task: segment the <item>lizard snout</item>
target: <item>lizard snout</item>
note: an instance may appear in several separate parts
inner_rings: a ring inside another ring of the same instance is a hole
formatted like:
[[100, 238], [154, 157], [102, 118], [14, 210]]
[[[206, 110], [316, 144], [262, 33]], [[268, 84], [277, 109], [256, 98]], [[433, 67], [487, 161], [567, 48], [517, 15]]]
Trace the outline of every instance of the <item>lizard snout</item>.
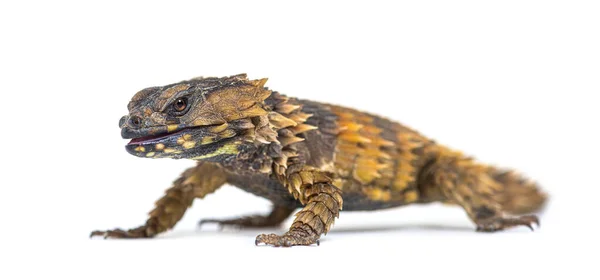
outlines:
[[128, 116], [130, 115], [124, 115], [119, 121], [119, 128], [123, 129], [125, 128], [136, 129], [140, 129], [142, 126], [143, 121], [142, 118], [136, 115]]
[[140, 128], [142, 124], [142, 120], [141, 117], [135, 115], [130, 117], [129, 118], [127, 122], [127, 126], [128, 126], [132, 128], [136, 129]]
[[119, 128], [123, 128], [123, 127], [127, 121], [128, 120], [128, 116], [126, 115], [122, 117], [121, 117], [119, 121]]

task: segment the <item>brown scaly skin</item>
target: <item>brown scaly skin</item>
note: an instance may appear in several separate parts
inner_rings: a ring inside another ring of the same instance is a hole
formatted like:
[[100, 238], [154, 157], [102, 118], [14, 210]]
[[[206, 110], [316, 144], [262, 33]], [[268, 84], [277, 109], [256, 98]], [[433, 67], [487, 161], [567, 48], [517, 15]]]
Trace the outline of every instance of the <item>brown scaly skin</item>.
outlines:
[[540, 223], [535, 215], [522, 215], [538, 210], [547, 198], [535, 185], [513, 172], [478, 163], [472, 159], [436, 143], [407, 127], [375, 115], [337, 106], [286, 97], [265, 87], [266, 79], [250, 80], [244, 74], [222, 78], [198, 78], [162, 87], [147, 88], [137, 93], [128, 106], [129, 114], [121, 119], [122, 138], [133, 138], [126, 148], [128, 152], [139, 157], [189, 159], [199, 161], [196, 167], [186, 170], [156, 205], [145, 225], [131, 230], [93, 231], [92, 235], [116, 238], [131, 238], [152, 237], [173, 227], [196, 198], [201, 198], [227, 183], [273, 201], [273, 212], [267, 216], [252, 216], [228, 220], [205, 220], [200, 223], [214, 222], [224, 226], [267, 227], [280, 225], [296, 208], [303, 208], [296, 215], [290, 230], [282, 235], [264, 234], [258, 236], [255, 242], [278, 246], [286, 246], [318, 244], [320, 236], [328, 232], [341, 211], [376, 210], [416, 203], [442, 202], [460, 205], [476, 225], [478, 231], [490, 232], [520, 225], [530, 227]]
[[[211, 163], [199, 162], [197, 166], [186, 170], [173, 184], [171, 188], [167, 190], [164, 196], [155, 203], [156, 207], [149, 213], [150, 216], [144, 225], [130, 230], [123, 230], [119, 229], [104, 231], [93, 231], [90, 236], [102, 235], [106, 238], [110, 237], [117, 238], [143, 238], [152, 237], [159, 233], [164, 232], [172, 228], [183, 216], [188, 207], [192, 205], [194, 198], [202, 198], [208, 194], [212, 193], [226, 182], [224, 171], [218, 165]], [[203, 174], [209, 174], [212, 176], [203, 176]]]

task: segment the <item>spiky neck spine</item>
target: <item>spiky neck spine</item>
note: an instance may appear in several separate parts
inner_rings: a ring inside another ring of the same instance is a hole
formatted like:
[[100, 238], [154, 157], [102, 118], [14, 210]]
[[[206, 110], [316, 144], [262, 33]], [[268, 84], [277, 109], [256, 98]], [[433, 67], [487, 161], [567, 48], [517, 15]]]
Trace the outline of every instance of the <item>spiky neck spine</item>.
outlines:
[[272, 91], [269, 97], [264, 100], [262, 105], [266, 112], [266, 114], [250, 118], [253, 128], [246, 131], [246, 137], [248, 145], [236, 158], [225, 164], [239, 171], [259, 172], [265, 174], [269, 174], [280, 180], [286, 176], [286, 172], [289, 174], [288, 168], [300, 168], [304, 165], [304, 161], [299, 155], [298, 147], [295, 144], [305, 140], [303, 133], [312, 130], [316, 129], [316, 127], [304, 123], [312, 116], [302, 111], [302, 105], [289, 98], [274, 91]]

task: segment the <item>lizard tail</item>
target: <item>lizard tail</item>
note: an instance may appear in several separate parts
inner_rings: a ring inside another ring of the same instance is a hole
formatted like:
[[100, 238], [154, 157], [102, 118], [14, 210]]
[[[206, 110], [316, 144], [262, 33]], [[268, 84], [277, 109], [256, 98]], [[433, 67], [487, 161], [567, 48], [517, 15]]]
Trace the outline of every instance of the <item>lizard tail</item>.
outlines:
[[498, 195], [497, 200], [502, 204], [503, 210], [511, 214], [516, 215], [524, 214], [541, 211], [547, 201], [547, 194], [541, 191], [537, 184], [515, 173], [514, 171], [500, 170], [492, 168], [490, 174], [492, 178], [504, 186], [504, 190]]

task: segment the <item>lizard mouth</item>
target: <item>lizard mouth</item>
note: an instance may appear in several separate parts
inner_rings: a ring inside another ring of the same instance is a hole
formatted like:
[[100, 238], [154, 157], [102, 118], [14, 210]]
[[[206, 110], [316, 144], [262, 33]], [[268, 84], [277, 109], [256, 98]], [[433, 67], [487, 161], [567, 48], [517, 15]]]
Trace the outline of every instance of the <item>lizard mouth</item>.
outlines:
[[[201, 158], [217, 156], [221, 153], [233, 153], [237, 149], [235, 145], [231, 144], [232, 139], [238, 134], [227, 124], [221, 125], [208, 125], [176, 128], [174, 127], [155, 127], [137, 130], [127, 130], [125, 127], [122, 132], [123, 139], [132, 139], [125, 146], [126, 150], [131, 154], [139, 157], [154, 158]], [[222, 147], [226, 147], [226, 150], [218, 150]]]
[[[175, 126], [163, 126], [147, 128], [143, 128], [138, 130], [133, 130], [126, 127], [122, 129], [121, 136], [125, 139], [131, 139], [127, 145], [128, 146], [146, 146], [160, 144], [164, 144], [168, 146], [173, 146], [182, 142], [192, 141], [198, 144], [206, 137], [216, 140], [230, 137], [234, 135], [221, 135], [213, 132], [212, 129], [220, 125], [207, 125], [187, 127], [184, 125], [177, 125]], [[205, 143], [214, 142], [207, 139]]]
[[254, 124], [249, 120], [243, 119], [220, 124], [208, 125], [190, 126], [183, 124], [149, 127], [145, 128], [135, 129], [125, 126], [122, 129], [121, 134], [124, 139], [130, 139], [129, 143], [125, 145], [126, 150], [131, 154], [139, 157], [162, 158], [208, 158], [224, 154], [229, 154], [237, 152], [237, 145], [243, 141], [239, 138], [249, 139], [246, 132], [254, 128]]
[[143, 145], [160, 143], [166, 140], [167, 140], [175, 135], [178, 135], [185, 131], [190, 129], [183, 129], [177, 131], [164, 133], [160, 133], [155, 135], [150, 135], [134, 138], [132, 138], [128, 144], [129, 145]]
[[156, 127], [153, 127], [137, 129], [132, 129], [128, 127], [122, 127], [121, 134], [122, 138], [127, 139], [131, 139], [128, 145], [143, 145], [147, 144], [158, 143], [168, 139], [176, 135], [181, 134], [182, 131], [189, 129], [181, 126], [169, 127], [171, 126], [160, 126]]

